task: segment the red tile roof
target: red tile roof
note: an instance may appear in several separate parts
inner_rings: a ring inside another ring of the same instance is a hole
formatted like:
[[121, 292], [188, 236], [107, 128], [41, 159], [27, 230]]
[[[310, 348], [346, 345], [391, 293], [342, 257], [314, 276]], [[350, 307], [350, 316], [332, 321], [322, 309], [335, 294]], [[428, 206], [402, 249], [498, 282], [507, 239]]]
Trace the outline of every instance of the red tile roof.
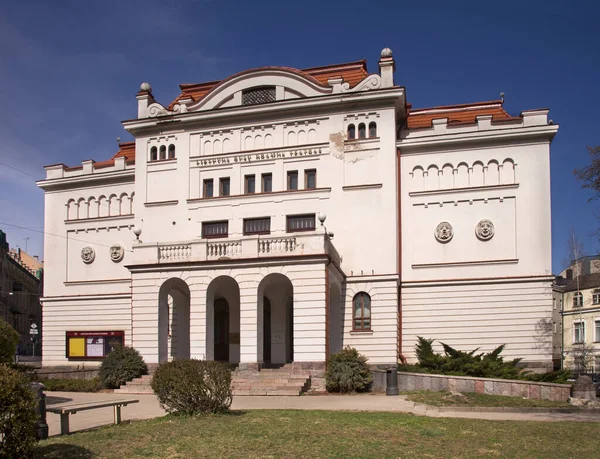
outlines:
[[[262, 67], [262, 69], [279, 69], [301, 74], [324, 86], [327, 86], [327, 81], [332, 78], [340, 77], [352, 87], [356, 86], [358, 83], [368, 76], [366, 60], [362, 60], [354, 62], [317, 67], [300, 70], [288, 67]], [[196, 102], [208, 94], [213, 89], [220, 84], [233, 78], [241, 74], [250, 73], [259, 69], [251, 69], [236, 74], [223, 80], [193, 84], [180, 84], [181, 93], [169, 106], [169, 110], [182, 99], [191, 99]]]
[[[124, 142], [119, 144], [119, 151], [112, 156], [111, 159], [103, 161], [98, 162], [94, 162], [94, 167], [95, 169], [114, 166], [115, 158], [125, 157], [126, 164], [135, 164], [135, 142]], [[65, 170], [70, 171], [80, 169], [84, 166], [76, 166], [72, 167], [66, 167]]]
[[448, 124], [461, 124], [476, 123], [476, 116], [485, 115], [492, 115], [492, 121], [502, 121], [519, 120], [521, 117], [512, 117], [503, 109], [501, 100], [436, 107], [421, 109], [412, 109], [409, 103], [409, 114], [407, 120], [408, 129], [428, 128], [432, 126], [432, 120], [448, 118]]

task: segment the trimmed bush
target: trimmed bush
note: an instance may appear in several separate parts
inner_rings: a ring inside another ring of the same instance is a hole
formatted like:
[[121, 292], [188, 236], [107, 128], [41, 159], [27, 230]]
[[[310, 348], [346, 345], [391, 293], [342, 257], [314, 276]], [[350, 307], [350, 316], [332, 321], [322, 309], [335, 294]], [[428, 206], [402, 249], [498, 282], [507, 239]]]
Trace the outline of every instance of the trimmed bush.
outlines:
[[19, 343], [19, 335], [7, 322], [0, 318], [0, 364], [9, 364], [13, 363], [18, 343]]
[[99, 376], [103, 385], [108, 388], [117, 388], [126, 383], [147, 373], [147, 366], [140, 354], [136, 349], [129, 347], [117, 346], [106, 356], [101, 365]]
[[195, 415], [207, 413], [222, 413], [228, 410], [232, 401], [231, 376], [231, 368], [229, 364], [219, 362], [192, 359], [188, 360], [178, 360], [160, 364], [153, 376], [151, 386], [158, 398], [161, 405], [167, 412], [188, 415]]
[[35, 395], [29, 385], [29, 379], [22, 373], [11, 369], [7, 366], [0, 364], [0, 457], [31, 457], [36, 443], [36, 414], [35, 410], [36, 404]]
[[326, 388], [328, 392], [340, 392], [342, 393], [367, 391], [372, 381], [372, 374], [366, 362], [368, 359], [353, 348], [347, 347], [338, 353], [331, 356], [327, 362], [326, 381]]
[[83, 392], [99, 392], [102, 388], [102, 384], [99, 378], [87, 379], [76, 379], [72, 378], [64, 379], [63, 378], [51, 379], [42, 378], [38, 381], [44, 384], [47, 391]]

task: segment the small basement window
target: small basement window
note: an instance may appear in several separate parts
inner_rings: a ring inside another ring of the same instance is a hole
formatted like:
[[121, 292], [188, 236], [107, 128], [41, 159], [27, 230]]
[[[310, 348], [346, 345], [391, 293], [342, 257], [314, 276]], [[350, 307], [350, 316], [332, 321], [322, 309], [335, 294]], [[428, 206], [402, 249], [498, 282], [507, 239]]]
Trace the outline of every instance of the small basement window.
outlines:
[[267, 103], [276, 101], [276, 93], [275, 86], [263, 86], [249, 89], [242, 92], [242, 105], [255, 105]]

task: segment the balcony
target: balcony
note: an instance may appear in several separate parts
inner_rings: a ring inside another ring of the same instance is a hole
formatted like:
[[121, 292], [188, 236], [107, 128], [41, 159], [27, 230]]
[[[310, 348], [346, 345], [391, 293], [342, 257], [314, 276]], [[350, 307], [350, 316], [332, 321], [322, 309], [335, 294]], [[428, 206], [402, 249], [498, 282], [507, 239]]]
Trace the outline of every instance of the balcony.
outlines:
[[144, 243], [134, 244], [133, 249], [132, 264], [136, 265], [151, 264], [163, 264], [189, 262], [190, 263], [212, 261], [237, 260], [310, 255], [329, 255], [335, 263], [340, 264], [341, 258], [330, 239], [320, 230], [308, 233], [287, 233], [281, 236], [244, 236], [237, 239], [228, 238], [212, 239], [198, 239], [189, 241], [170, 243]]

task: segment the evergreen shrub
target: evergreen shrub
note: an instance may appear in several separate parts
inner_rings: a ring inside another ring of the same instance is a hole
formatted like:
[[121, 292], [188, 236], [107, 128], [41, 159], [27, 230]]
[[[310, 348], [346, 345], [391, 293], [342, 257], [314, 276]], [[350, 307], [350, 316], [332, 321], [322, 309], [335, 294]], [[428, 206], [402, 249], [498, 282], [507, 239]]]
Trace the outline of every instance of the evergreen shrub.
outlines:
[[0, 364], [9, 364], [13, 363], [18, 343], [19, 343], [19, 334], [4, 320], [0, 317]]
[[342, 393], [353, 392], [360, 392], [368, 390], [373, 380], [371, 371], [367, 364], [367, 358], [355, 349], [350, 347], [346, 347], [338, 353], [331, 356], [327, 362], [326, 381], [326, 388], [328, 392], [338, 392]]
[[228, 411], [232, 401], [231, 374], [231, 367], [228, 363], [191, 359], [189, 360], [177, 360], [160, 364], [153, 375], [151, 386], [158, 398], [161, 405], [167, 412], [188, 415], [196, 415], [210, 413], [222, 413]]
[[108, 388], [116, 388], [135, 378], [137, 378], [147, 373], [147, 366], [139, 352], [135, 349], [130, 347], [117, 346], [108, 354], [101, 364], [99, 376], [103, 385]]

